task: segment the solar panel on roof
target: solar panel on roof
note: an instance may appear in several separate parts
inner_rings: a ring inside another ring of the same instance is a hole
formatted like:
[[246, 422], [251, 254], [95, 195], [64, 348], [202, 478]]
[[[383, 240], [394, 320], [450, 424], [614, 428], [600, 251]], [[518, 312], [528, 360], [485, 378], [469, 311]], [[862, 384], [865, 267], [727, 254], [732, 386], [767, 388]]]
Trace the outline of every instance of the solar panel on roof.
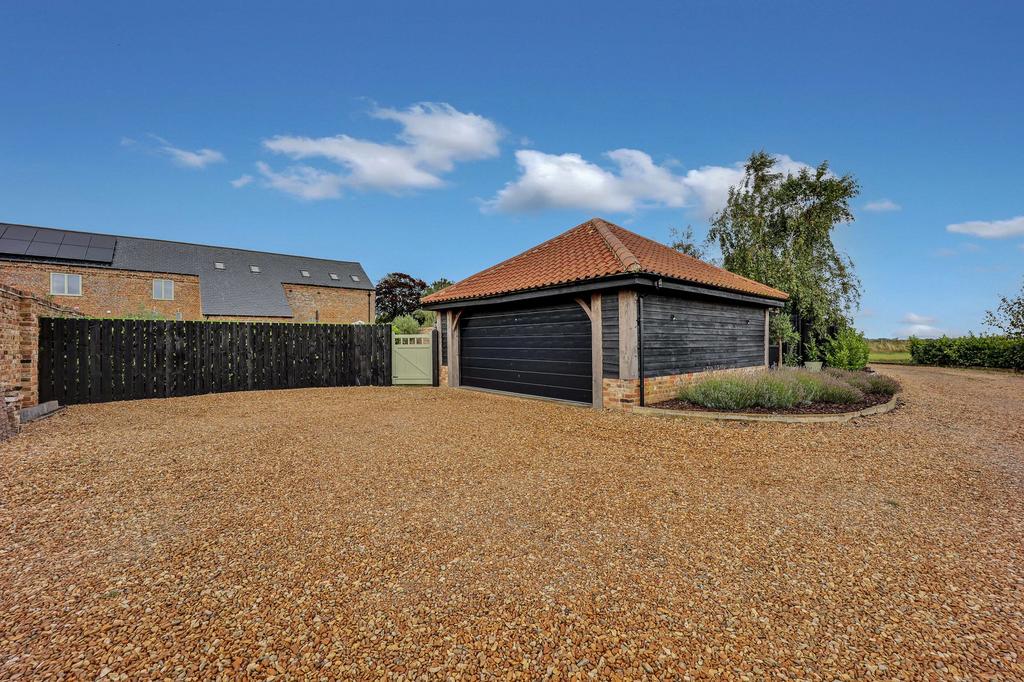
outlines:
[[15, 255], [23, 255], [31, 243], [30, 241], [15, 239], [9, 239], [5, 237], [0, 239], [0, 253]]
[[77, 233], [66, 233], [62, 241], [62, 245], [88, 246], [92, 235]]
[[87, 251], [87, 247], [71, 244], [61, 244], [58, 250], [57, 257], [59, 258], [77, 260], [86, 260]]
[[64, 231], [39, 229], [33, 239], [34, 242], [39, 242], [59, 244], [61, 243], [65, 235]]
[[32, 228], [14, 225], [9, 225], [4, 235], [4, 239], [11, 239], [31, 241], [37, 232], [36, 228]]
[[92, 235], [89, 246], [93, 248], [114, 248], [116, 242], [116, 238], [108, 235]]
[[24, 255], [43, 257], [56, 257], [60, 245], [56, 243], [51, 243], [36, 241], [30, 242], [30, 244]]
[[55, 258], [106, 263], [112, 263], [117, 240], [112, 236], [12, 225], [0, 225], [0, 254], [33, 256], [43, 258]]

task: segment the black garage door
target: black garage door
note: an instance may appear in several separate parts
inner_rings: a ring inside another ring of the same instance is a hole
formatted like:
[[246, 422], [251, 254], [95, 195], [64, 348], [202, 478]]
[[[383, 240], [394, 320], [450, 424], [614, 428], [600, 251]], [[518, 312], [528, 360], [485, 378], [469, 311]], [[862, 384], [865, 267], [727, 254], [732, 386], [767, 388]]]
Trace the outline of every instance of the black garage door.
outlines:
[[460, 362], [461, 384], [468, 386], [589, 403], [592, 395], [591, 340], [591, 321], [577, 302], [570, 300], [551, 304], [467, 310], [460, 319]]

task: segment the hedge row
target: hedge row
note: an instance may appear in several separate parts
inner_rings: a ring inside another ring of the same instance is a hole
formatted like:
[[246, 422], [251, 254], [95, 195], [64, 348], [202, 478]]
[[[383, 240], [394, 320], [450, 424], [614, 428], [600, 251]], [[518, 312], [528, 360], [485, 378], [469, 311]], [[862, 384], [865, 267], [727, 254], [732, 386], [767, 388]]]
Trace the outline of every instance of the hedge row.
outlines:
[[910, 338], [909, 347], [912, 360], [915, 364], [930, 365], [1002, 368], [1020, 370], [1024, 370], [1024, 338], [1000, 336], [969, 336], [957, 338], [920, 339]]

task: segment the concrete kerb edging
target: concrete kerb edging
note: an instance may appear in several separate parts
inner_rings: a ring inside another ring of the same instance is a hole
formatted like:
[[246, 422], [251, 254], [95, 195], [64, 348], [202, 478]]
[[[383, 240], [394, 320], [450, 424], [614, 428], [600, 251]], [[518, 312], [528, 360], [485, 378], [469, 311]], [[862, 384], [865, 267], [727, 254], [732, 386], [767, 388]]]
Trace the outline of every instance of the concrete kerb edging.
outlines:
[[645, 407], [639, 407], [633, 408], [632, 413], [660, 417], [689, 418], [712, 420], [765, 422], [786, 423], [845, 423], [857, 418], [889, 412], [897, 406], [897, 396], [893, 396], [889, 401], [857, 411], [833, 414], [779, 415], [679, 410]]

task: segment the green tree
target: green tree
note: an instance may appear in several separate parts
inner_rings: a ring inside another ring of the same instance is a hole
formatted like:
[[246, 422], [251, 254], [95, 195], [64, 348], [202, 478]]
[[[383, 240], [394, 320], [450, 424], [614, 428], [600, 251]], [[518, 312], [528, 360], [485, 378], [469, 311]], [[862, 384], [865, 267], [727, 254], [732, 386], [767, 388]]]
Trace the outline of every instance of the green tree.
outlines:
[[1016, 337], [1024, 337], [1024, 282], [1022, 282], [1021, 292], [1012, 297], [1001, 296], [999, 304], [995, 310], [986, 311], [984, 324], [1000, 331], [1007, 336]]
[[794, 174], [777, 171], [774, 157], [762, 151], [753, 153], [747, 161], [743, 183], [730, 189], [726, 207], [713, 218], [707, 241], [719, 245], [725, 269], [785, 291], [791, 296], [785, 312], [798, 311], [814, 337], [824, 340], [829, 329], [845, 327], [860, 298], [860, 285], [851, 259], [837, 249], [832, 240], [833, 229], [854, 219], [849, 202], [859, 194], [859, 184], [852, 175], [837, 176], [830, 172], [826, 161], [813, 170], [803, 169]]
[[825, 351], [825, 361], [831, 367], [849, 370], [861, 370], [867, 365], [869, 357], [869, 346], [862, 333], [850, 326], [841, 329], [834, 339], [829, 342]]
[[420, 327], [419, 321], [411, 315], [402, 315], [392, 319], [392, 326], [394, 334], [418, 334]]
[[433, 293], [452, 285], [453, 282], [444, 277], [442, 277], [432, 282], [424, 291], [423, 294], [425, 296]]
[[698, 259], [704, 259], [705, 253], [704, 249], [694, 238], [692, 227], [688, 225], [684, 230], [673, 227], [670, 228], [670, 237], [669, 246], [673, 249]]
[[387, 274], [379, 280], [375, 290], [376, 306], [376, 320], [381, 323], [390, 322], [401, 315], [410, 315], [419, 308], [420, 297], [427, 285], [424, 281], [403, 273], [396, 272]]

